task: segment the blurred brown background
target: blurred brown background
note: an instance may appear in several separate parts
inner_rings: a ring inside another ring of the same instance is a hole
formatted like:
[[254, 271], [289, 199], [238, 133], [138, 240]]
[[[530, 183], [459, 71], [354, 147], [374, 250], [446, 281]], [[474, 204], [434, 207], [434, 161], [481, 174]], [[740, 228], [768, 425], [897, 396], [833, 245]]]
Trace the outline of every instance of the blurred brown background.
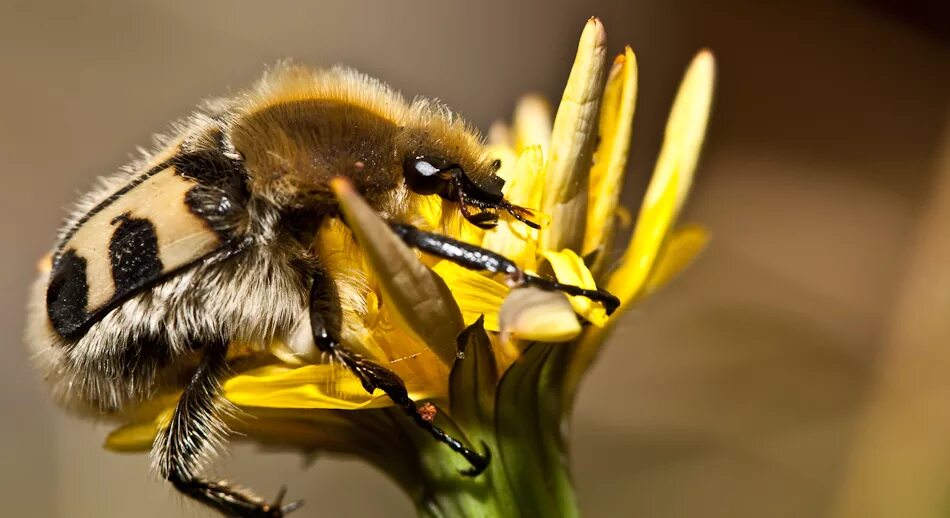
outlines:
[[[950, 288], [941, 267], [950, 268], [950, 222], [940, 225], [950, 200], [939, 174], [950, 176], [950, 47], [940, 2], [801, 2], [631, 0], [620, 2], [428, 2], [62, 1], [3, 0], [0, 4], [0, 298], [0, 515], [48, 517], [207, 516], [147, 474], [147, 456], [119, 456], [100, 449], [107, 427], [65, 417], [49, 404], [43, 386], [29, 367], [21, 338], [25, 296], [37, 259], [48, 250], [67, 204], [98, 175], [115, 170], [135, 147], [207, 96], [237, 90], [256, 78], [263, 66], [287, 55], [311, 64], [346, 63], [385, 79], [406, 93], [438, 96], [482, 127], [509, 114], [518, 95], [535, 89], [557, 100], [584, 20], [597, 14], [607, 27], [613, 53], [629, 41], [639, 56], [640, 86], [627, 202], [635, 206], [658, 148], [667, 111], [682, 71], [697, 48], [710, 47], [720, 63], [716, 105], [694, 195], [684, 218], [708, 225], [715, 239], [700, 261], [670, 288], [628, 317], [584, 388], [574, 424], [574, 462], [579, 495], [587, 516], [709, 517], [930, 516], [948, 503], [950, 415], [950, 332]], [[284, 482], [308, 504], [297, 516], [412, 516], [411, 504], [384, 478], [359, 462], [320, 458], [309, 469], [294, 455], [273, 455], [238, 446], [219, 471], [270, 496]]]

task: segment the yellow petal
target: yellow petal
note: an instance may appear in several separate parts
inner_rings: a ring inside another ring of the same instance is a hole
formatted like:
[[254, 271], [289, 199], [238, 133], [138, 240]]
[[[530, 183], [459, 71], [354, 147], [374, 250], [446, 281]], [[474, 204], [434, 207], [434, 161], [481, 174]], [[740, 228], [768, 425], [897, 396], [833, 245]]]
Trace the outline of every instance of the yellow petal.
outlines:
[[[342, 318], [343, 323], [341, 339], [347, 346], [363, 356], [373, 359], [385, 359], [389, 356], [372, 341], [366, 339], [365, 322], [376, 311], [377, 301], [376, 295], [370, 287], [374, 284], [366, 266], [364, 256], [351, 231], [340, 218], [327, 218], [320, 227], [314, 244], [324, 267], [333, 279], [345, 279], [347, 282], [337, 282], [337, 289], [343, 311]], [[305, 322], [299, 322], [286, 345], [296, 354], [303, 357], [305, 363], [318, 363], [322, 353], [316, 350], [308, 317]], [[287, 355], [282, 355], [279, 348], [271, 347], [272, 351], [283, 359]]]
[[[510, 217], [503, 215], [495, 228], [486, 232], [481, 244], [485, 248], [496, 252], [512, 260], [524, 269], [534, 269], [538, 236], [538, 231]], [[531, 209], [540, 207], [541, 194], [544, 188], [544, 179], [543, 156], [540, 146], [531, 146], [526, 149], [518, 159], [511, 177], [506, 183], [503, 191], [506, 198], [513, 204]]]
[[390, 306], [382, 305], [373, 324], [372, 333], [368, 338], [388, 353], [384, 365], [400, 377], [405, 383], [409, 391], [420, 397], [440, 397], [446, 394], [450, 366], [439, 359], [434, 352], [416, 339], [399, 323], [399, 319]]
[[466, 243], [477, 245], [482, 241], [486, 231], [466, 220], [458, 208], [457, 204], [453, 207], [445, 207], [450, 203], [456, 203], [442, 200], [442, 211], [443, 217], [439, 227], [430, 230], [447, 235]]
[[[692, 184], [693, 176], [705, 136], [712, 100], [715, 78], [715, 61], [711, 52], [703, 49], [692, 61], [685, 75], [673, 105], [664, 136], [664, 144], [659, 155], [655, 173], [662, 168], [678, 169], [681, 175], [678, 182], [676, 205], [677, 213], [685, 202]], [[647, 199], [651, 196], [648, 190]]]
[[110, 432], [105, 441], [103, 447], [114, 452], [125, 453], [133, 453], [149, 451], [151, 448], [158, 431], [154, 423], [130, 423], [122, 426]]
[[648, 296], [672, 280], [687, 267], [688, 267], [705, 247], [709, 240], [709, 234], [704, 228], [698, 225], [685, 225], [673, 231], [668, 238], [657, 259], [655, 267], [647, 279], [643, 292], [643, 296]]
[[619, 268], [609, 279], [608, 290], [620, 299], [623, 305], [628, 304], [642, 292], [646, 280], [655, 264], [657, 256], [676, 218], [689, 190], [705, 131], [711, 100], [715, 72], [712, 55], [704, 50], [692, 62], [683, 80], [672, 109], [659, 158], [641, 208], [633, 238], [628, 246]]
[[551, 223], [541, 229], [541, 245], [542, 249], [557, 250], [568, 248], [580, 251], [584, 241], [589, 187], [588, 181], [599, 110], [599, 102], [603, 88], [603, 78], [606, 65], [606, 34], [600, 20], [593, 18], [586, 25], [581, 37], [574, 63], [555, 118], [546, 168], [546, 187], [542, 201], [542, 211], [550, 217]]
[[580, 334], [581, 328], [573, 309], [561, 292], [543, 290], [531, 286], [512, 290], [502, 305], [499, 316], [500, 332], [502, 342], [510, 343], [512, 338], [516, 338], [528, 341], [563, 342], [572, 340]]
[[135, 406], [130, 412], [126, 412], [121, 417], [128, 422], [108, 435], [104, 446], [108, 449], [121, 452], [131, 452], [146, 451], [150, 449], [155, 436], [159, 430], [168, 426], [179, 399], [180, 392], [157, 395]]
[[[273, 409], [247, 409], [234, 415], [227, 414], [223, 415], [230, 429], [234, 432], [232, 439], [251, 439], [259, 444], [306, 450], [318, 448], [334, 451], [358, 451], [367, 444], [367, 434], [343, 414], [325, 410]], [[140, 452], [149, 451], [159, 430], [168, 425], [163, 421], [163, 416], [153, 420], [131, 422], [112, 431], [107, 438], [104, 445], [109, 450], [120, 452]], [[169, 408], [166, 416], [170, 417], [173, 408]]]
[[[594, 156], [594, 164], [591, 170], [589, 199], [590, 203], [583, 255], [587, 255], [610, 243], [613, 239], [617, 207], [622, 189], [630, 144], [637, 89], [637, 66], [635, 56], [630, 47], [626, 47], [625, 52], [616, 58], [609, 74], [601, 105], [599, 125], [600, 142]], [[599, 256], [601, 263], [611, 252], [603, 248]]]
[[450, 288], [462, 312], [466, 325], [472, 325], [480, 316], [485, 316], [484, 325], [486, 330], [498, 332], [499, 328], [498, 314], [503, 302], [509, 291], [508, 287], [492, 279], [448, 261], [441, 261], [432, 268], [446, 283]]
[[456, 337], [464, 328], [464, 322], [458, 307], [444, 281], [421, 262], [417, 256], [366, 203], [346, 180], [336, 178], [330, 182], [343, 213], [373, 272], [382, 292], [384, 302], [413, 335], [435, 352], [445, 365], [452, 365], [456, 354]]
[[379, 389], [371, 395], [366, 392], [357, 378], [341, 364], [318, 364], [299, 367], [287, 367], [275, 365], [258, 368], [230, 378], [223, 383], [223, 392], [226, 399], [239, 406], [252, 407], [314, 409], [344, 409], [348, 410], [386, 406], [392, 404]]
[[417, 215], [422, 224], [418, 225], [419, 227], [429, 231], [435, 231], [441, 228], [443, 217], [443, 201], [437, 197], [429, 196], [420, 196], [413, 200], [414, 204], [418, 209]]
[[[598, 289], [592, 274], [579, 256], [571, 250], [564, 250], [560, 252], [544, 251], [542, 254], [549, 262], [559, 282], [577, 286], [587, 289]], [[593, 302], [588, 297], [572, 296], [568, 298], [574, 311], [596, 326], [603, 327], [607, 321], [606, 311], [602, 304]]]
[[522, 97], [516, 105], [513, 120], [513, 130], [515, 152], [521, 154], [527, 147], [537, 145], [542, 148], [542, 152], [546, 153], [549, 147], [552, 129], [552, 118], [550, 105], [546, 99], [535, 93]]
[[[245, 433], [254, 433], [256, 409], [268, 409], [271, 415], [280, 415], [273, 410], [290, 410], [289, 416], [305, 416], [300, 410], [329, 409], [353, 410], [391, 406], [391, 402], [380, 389], [369, 395], [357, 378], [344, 366], [337, 364], [319, 364], [300, 367], [291, 367], [280, 365], [270, 365], [243, 372], [226, 380], [222, 385], [222, 393], [226, 399], [242, 408], [234, 417]], [[149, 450], [159, 430], [167, 426], [177, 405], [178, 394], [158, 398], [136, 409], [135, 413], [129, 416], [129, 422], [110, 433], [105, 442], [105, 447], [113, 451], [130, 452]], [[412, 398], [424, 398], [430, 395], [409, 390]], [[247, 419], [248, 425], [239, 423], [248, 417], [247, 413], [251, 413], [251, 419]]]

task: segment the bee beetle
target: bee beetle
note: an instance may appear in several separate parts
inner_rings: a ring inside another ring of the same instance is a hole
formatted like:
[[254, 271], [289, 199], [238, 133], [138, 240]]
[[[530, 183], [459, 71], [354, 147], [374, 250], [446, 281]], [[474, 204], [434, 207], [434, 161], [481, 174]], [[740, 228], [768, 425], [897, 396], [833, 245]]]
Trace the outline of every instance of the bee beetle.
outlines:
[[384, 84], [346, 68], [319, 70], [284, 64], [272, 70], [249, 91], [213, 103], [174, 127], [174, 136], [159, 138], [158, 150], [103, 180], [97, 189], [82, 198], [60, 231], [49, 271], [41, 274], [31, 293], [27, 337], [57, 401], [68, 408], [101, 416], [116, 415], [171, 385], [183, 391], [168, 425], [156, 438], [153, 448], [154, 469], [184, 494], [227, 515], [280, 517], [300, 504], [269, 503], [230, 484], [202, 479], [199, 467], [225, 433], [219, 383], [227, 371], [229, 346], [238, 343], [265, 350], [274, 340], [285, 340], [307, 316], [317, 351], [351, 369], [369, 393], [378, 388], [420, 426], [468, 460], [472, 477], [486, 468], [489, 456], [472, 450], [422, 417], [400, 378], [384, 366], [369, 361], [341, 343], [342, 313], [338, 282], [328, 272], [314, 246], [318, 226], [328, 218], [341, 218], [329, 181], [345, 177], [408, 245], [470, 268], [508, 275], [519, 282], [588, 297], [614, 310], [618, 299], [601, 290], [585, 290], [521, 272], [510, 260], [489, 251], [410, 226], [423, 198], [439, 196], [472, 224], [490, 229], [503, 213], [536, 228], [529, 210], [509, 204], [502, 193], [503, 180], [494, 173], [500, 164], [486, 155], [479, 135], [442, 105], [426, 100], [407, 101]]

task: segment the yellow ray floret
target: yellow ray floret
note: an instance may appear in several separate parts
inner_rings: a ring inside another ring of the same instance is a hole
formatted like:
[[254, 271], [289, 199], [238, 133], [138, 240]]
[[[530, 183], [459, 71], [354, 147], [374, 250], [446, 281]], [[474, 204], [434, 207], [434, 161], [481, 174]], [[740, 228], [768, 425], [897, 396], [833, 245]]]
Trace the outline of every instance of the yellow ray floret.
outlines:
[[677, 95], [667, 127], [661, 152], [639, 214], [634, 235], [626, 251], [619, 269], [610, 277], [607, 288], [626, 305], [639, 295], [655, 263], [656, 259], [688, 193], [704, 135], [710, 106], [714, 79], [714, 64], [710, 53], [703, 51], [695, 58], [689, 68]]
[[[560, 252], [544, 251], [543, 256], [550, 264], [558, 281], [563, 284], [568, 284], [591, 290], [596, 290], [597, 286], [592, 274], [585, 264], [582, 258], [572, 251], [567, 249]], [[591, 301], [588, 297], [572, 296], [569, 297], [571, 305], [576, 313], [582, 316], [597, 327], [603, 327], [607, 321], [606, 311], [602, 304]]]
[[[612, 240], [615, 218], [623, 183], [631, 137], [637, 90], [637, 67], [634, 52], [628, 46], [623, 54], [617, 57], [610, 71], [601, 104], [599, 127], [600, 142], [594, 156], [594, 163], [590, 175], [589, 209], [583, 251], [584, 256], [596, 251]], [[610, 250], [603, 249], [600, 257], [606, 256]]]
[[551, 218], [552, 224], [542, 227], [540, 244], [543, 249], [558, 250], [569, 248], [579, 251], [583, 243], [586, 221], [589, 169], [592, 155], [606, 60], [606, 36], [602, 25], [598, 19], [590, 19], [582, 34], [573, 66], [558, 109], [552, 132], [546, 167], [546, 186], [542, 200], [542, 211]]

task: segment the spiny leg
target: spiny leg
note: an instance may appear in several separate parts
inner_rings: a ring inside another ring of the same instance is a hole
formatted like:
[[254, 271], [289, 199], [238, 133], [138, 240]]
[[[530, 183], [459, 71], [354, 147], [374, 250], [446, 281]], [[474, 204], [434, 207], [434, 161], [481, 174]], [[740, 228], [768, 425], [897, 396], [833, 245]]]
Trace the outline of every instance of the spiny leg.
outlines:
[[391, 222], [392, 229], [409, 245], [422, 251], [453, 262], [466, 268], [478, 271], [486, 271], [507, 275], [512, 282], [519, 285], [529, 285], [548, 290], [558, 290], [570, 295], [586, 297], [593, 301], [603, 303], [608, 315], [614, 312], [619, 305], [619, 299], [604, 290], [593, 290], [560, 283], [554, 280], [525, 273], [512, 261], [497, 253], [435, 233], [426, 232], [410, 225]]
[[225, 481], [213, 482], [197, 477], [196, 472], [205, 449], [225, 432], [226, 428], [217, 411], [216, 402], [220, 392], [219, 380], [226, 370], [227, 342], [219, 342], [204, 346], [202, 359], [181, 396], [169, 426], [156, 439], [155, 446], [158, 465], [162, 475], [180, 492], [226, 515], [247, 518], [279, 518], [301, 506], [302, 502], [298, 501], [283, 505], [283, 487], [274, 502], [269, 504], [249, 493], [232, 487]]
[[461, 472], [467, 476], [476, 476], [486, 469], [490, 460], [490, 453], [487, 449], [484, 456], [463, 445], [461, 442], [434, 425], [420, 413], [415, 403], [409, 396], [405, 385], [398, 375], [388, 369], [361, 357], [341, 344], [339, 340], [341, 320], [341, 308], [336, 287], [325, 271], [318, 269], [314, 275], [310, 296], [310, 316], [312, 332], [318, 349], [329, 354], [342, 363], [359, 378], [365, 390], [371, 394], [378, 387], [407, 415], [421, 428], [426, 431], [436, 439], [464, 457], [473, 467]]

